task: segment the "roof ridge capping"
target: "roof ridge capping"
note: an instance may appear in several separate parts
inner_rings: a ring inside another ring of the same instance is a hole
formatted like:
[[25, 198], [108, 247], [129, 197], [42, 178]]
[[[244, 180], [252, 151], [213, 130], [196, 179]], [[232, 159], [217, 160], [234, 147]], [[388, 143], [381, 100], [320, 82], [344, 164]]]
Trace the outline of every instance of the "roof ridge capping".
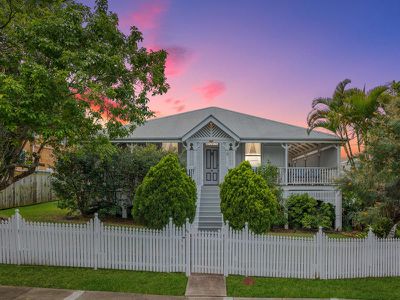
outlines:
[[[217, 109], [225, 111], [232, 113], [235, 113], [239, 115], [244, 115], [252, 118], [256, 118], [265, 121], [267, 121], [279, 124], [296, 128], [305, 129], [303, 130], [307, 131], [307, 128], [302, 126], [285, 123], [281, 121], [273, 120], [268, 118], [262, 117], [257, 116], [246, 113], [244, 113], [215, 106], [211, 106], [204, 109], [210, 108], [208, 109]], [[339, 138], [337, 135], [316, 130], [314, 130], [310, 133], [314, 132], [315, 133], [327, 135], [332, 137]], [[195, 111], [194, 109], [192, 112]]]

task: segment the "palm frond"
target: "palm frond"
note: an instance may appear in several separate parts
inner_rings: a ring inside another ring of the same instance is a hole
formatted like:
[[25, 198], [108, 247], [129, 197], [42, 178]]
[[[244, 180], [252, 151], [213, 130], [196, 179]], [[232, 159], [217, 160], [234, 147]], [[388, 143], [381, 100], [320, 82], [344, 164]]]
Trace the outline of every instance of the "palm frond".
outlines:
[[320, 98], [315, 98], [312, 102], [312, 108], [314, 109], [316, 106], [321, 105], [325, 105], [329, 107], [331, 104], [333, 100], [330, 98], [318, 97]]
[[336, 86], [332, 99], [341, 98], [345, 95], [344, 94], [346, 87], [351, 81], [350, 79], [346, 79], [342, 81]]

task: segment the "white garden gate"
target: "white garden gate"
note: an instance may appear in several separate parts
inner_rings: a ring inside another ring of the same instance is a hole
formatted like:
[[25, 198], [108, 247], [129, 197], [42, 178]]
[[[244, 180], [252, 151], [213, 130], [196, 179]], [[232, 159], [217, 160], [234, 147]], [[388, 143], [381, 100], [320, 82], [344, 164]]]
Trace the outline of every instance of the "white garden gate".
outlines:
[[297, 278], [319, 278], [323, 279], [400, 276], [400, 239], [379, 239], [370, 231], [367, 238], [358, 239], [342, 238], [329, 238], [321, 230], [313, 237], [292, 237], [254, 234], [246, 227], [239, 231], [233, 230], [226, 224], [218, 231], [199, 231], [187, 221], [183, 227], [177, 227], [171, 222], [162, 230], [105, 225], [96, 217], [85, 224], [71, 224], [28, 222], [22, 219], [18, 212], [12, 218], [0, 222], [0, 264], [24, 264], [135, 270], [140, 270], [162, 272], [209, 273], [229, 275], [234, 274], [250, 276], [259, 276]]
[[191, 272], [196, 273], [223, 274], [224, 268], [223, 261], [224, 263], [224, 235], [222, 231], [204, 231], [192, 230], [190, 234], [190, 251], [191, 255], [190, 260], [191, 268], [190, 266]]

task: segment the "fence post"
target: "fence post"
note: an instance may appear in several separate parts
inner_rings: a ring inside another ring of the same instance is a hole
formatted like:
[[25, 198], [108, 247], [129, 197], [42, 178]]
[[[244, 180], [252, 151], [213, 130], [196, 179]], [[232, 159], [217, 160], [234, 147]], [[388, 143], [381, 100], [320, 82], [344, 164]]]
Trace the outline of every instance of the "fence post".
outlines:
[[250, 246], [249, 235], [249, 231], [248, 222], [245, 223], [244, 232], [244, 239], [243, 239], [245, 242], [244, 252], [245, 266], [245, 276], [249, 276], [250, 272], [249, 271], [249, 250]]
[[185, 263], [186, 271], [185, 269], [186, 276], [190, 276], [191, 272], [191, 262], [190, 255], [191, 251], [190, 247], [191, 243], [191, 225], [188, 218], [186, 218], [185, 231]]
[[173, 259], [172, 256], [173, 238], [173, 221], [172, 217], [169, 218], [168, 227], [168, 250], [167, 248], [168, 254], [168, 272], [172, 272], [172, 265], [171, 260]]
[[229, 222], [228, 219], [224, 225], [223, 225], [222, 229], [223, 249], [223, 274], [226, 278], [228, 276], [229, 272], [228, 268], [229, 264], [228, 265], [229, 257], [229, 248], [228, 250], [229, 244]]
[[19, 266], [21, 262], [20, 259], [20, 253], [21, 249], [20, 240], [20, 226], [21, 216], [19, 212], [19, 209], [16, 209], [15, 212], [14, 221], [15, 219], [15, 228], [14, 226], [15, 233], [16, 257], [17, 266], [18, 264]]
[[366, 265], [367, 263], [367, 274], [364, 275], [368, 276], [374, 276], [373, 263], [376, 239], [376, 237], [372, 230], [372, 228], [370, 225], [366, 241], [368, 251], [367, 260]]
[[93, 259], [94, 265], [94, 269], [97, 270], [98, 266], [98, 258], [100, 250], [100, 221], [98, 218], [98, 213], [95, 213], [94, 215], [93, 226], [93, 248], [94, 246], [93, 253], [94, 257]]
[[322, 279], [326, 279], [325, 268], [325, 253], [326, 253], [325, 249], [326, 245], [325, 240], [326, 242], [326, 237], [322, 230], [322, 229], [321, 225], [318, 232], [315, 237], [316, 243], [316, 272], [315, 277], [318, 278]]

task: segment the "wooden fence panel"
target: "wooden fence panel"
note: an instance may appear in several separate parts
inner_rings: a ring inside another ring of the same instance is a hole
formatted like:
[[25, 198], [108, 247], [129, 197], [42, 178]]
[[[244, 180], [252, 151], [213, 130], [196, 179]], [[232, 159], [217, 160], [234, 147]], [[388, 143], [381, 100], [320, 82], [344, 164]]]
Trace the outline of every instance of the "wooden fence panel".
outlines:
[[38, 172], [31, 175], [21, 179], [5, 189], [0, 191], [0, 209], [10, 208], [15, 207], [32, 204], [38, 203], [47, 202], [54, 200], [54, 196], [51, 187], [51, 172]]
[[379, 239], [370, 231], [366, 239], [329, 238], [321, 230], [313, 237], [292, 237], [254, 234], [246, 227], [240, 231], [234, 230], [225, 225], [220, 231], [199, 231], [187, 221], [183, 227], [176, 227], [171, 220], [165, 228], [158, 230], [117, 226], [104, 226], [96, 216], [86, 224], [66, 224], [31, 222], [23, 221], [18, 211], [10, 219], [0, 222], [0, 263], [63, 266], [168, 272], [184, 272], [188, 275], [192, 272], [205, 273], [228, 274], [292, 278], [317, 278], [326, 279], [400, 276], [400, 239]]

